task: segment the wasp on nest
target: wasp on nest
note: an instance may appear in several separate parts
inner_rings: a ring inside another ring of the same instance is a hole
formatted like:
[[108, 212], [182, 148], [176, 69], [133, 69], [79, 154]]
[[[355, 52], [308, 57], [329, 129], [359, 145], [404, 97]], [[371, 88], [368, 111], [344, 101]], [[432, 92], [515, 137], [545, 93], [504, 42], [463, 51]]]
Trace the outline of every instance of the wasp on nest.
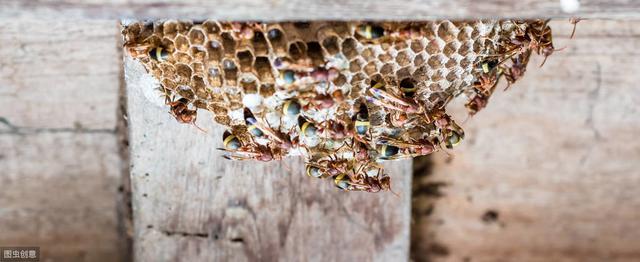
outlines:
[[380, 22], [297, 22], [277, 23], [204, 21], [200, 22], [167, 20], [163, 21], [132, 23], [124, 27], [125, 48], [134, 58], [138, 59], [161, 84], [160, 88], [173, 115], [179, 122], [195, 124], [197, 108], [212, 111], [215, 121], [228, 127], [220, 141], [227, 159], [270, 161], [289, 156], [303, 156], [306, 161], [306, 175], [317, 178], [329, 178], [341, 190], [376, 192], [391, 189], [389, 176], [384, 173], [381, 162], [430, 154], [444, 148], [453, 148], [464, 140], [464, 131], [447, 113], [445, 107], [452, 98], [461, 95], [467, 98], [466, 106], [471, 116], [485, 107], [499, 80], [503, 78], [510, 84], [521, 78], [532, 53], [548, 56], [554, 51], [550, 29], [546, 21], [472, 21]]

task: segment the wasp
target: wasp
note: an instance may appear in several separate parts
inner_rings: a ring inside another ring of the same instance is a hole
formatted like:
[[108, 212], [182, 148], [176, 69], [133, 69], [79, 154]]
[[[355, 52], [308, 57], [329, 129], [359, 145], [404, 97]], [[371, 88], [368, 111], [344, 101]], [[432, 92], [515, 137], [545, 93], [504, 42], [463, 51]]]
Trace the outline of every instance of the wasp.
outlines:
[[367, 40], [375, 40], [380, 38], [384, 36], [385, 34], [385, 30], [383, 27], [375, 25], [369, 24], [362, 24], [357, 27], [355, 32], [360, 36]]
[[492, 72], [496, 69], [497, 69], [501, 62], [495, 59], [487, 59], [489, 60], [482, 61], [480, 64], [480, 68], [483, 74], [488, 74]]
[[168, 58], [169, 54], [166, 49], [165, 49], [161, 47], [155, 47], [150, 50], [148, 54], [152, 59], [157, 61], [162, 62], [166, 61]]
[[381, 159], [390, 159], [397, 155], [400, 151], [401, 150], [397, 147], [392, 145], [384, 144], [379, 144], [376, 148], [379, 154]]
[[447, 148], [451, 149], [456, 146], [460, 144], [464, 138], [464, 133], [459, 130], [450, 129], [445, 132], [445, 144]]
[[247, 160], [251, 159], [266, 162], [274, 160], [281, 160], [286, 153], [287, 152], [282, 151], [279, 149], [273, 149], [267, 146], [260, 145], [254, 144], [251, 146], [247, 146], [243, 145], [239, 138], [235, 135], [228, 131], [223, 132], [223, 147], [217, 149], [227, 152], [223, 157], [230, 160]]
[[399, 140], [391, 137], [381, 136], [379, 142], [386, 145], [391, 145], [400, 148], [404, 148], [408, 149], [407, 155], [413, 156], [422, 155], [427, 155], [432, 153], [437, 150], [436, 146], [431, 142], [427, 140], [415, 141], [408, 142]]
[[344, 173], [337, 175], [333, 176], [334, 183], [336, 187], [342, 190], [344, 190], [346, 191], [350, 189], [351, 182], [350, 184], [349, 177], [345, 174]]
[[308, 175], [312, 176], [322, 174], [321, 176], [334, 176], [342, 173], [346, 173], [352, 166], [348, 159], [343, 158], [339, 158], [334, 154], [330, 154], [329, 155], [327, 151], [323, 151], [319, 156], [324, 159], [312, 161], [307, 161], [306, 165], [307, 167]]
[[469, 116], [473, 116], [478, 112], [486, 107], [488, 103], [489, 97], [483, 95], [479, 93], [476, 93], [474, 97], [465, 104], [465, 106], [468, 110], [469, 114]]
[[367, 177], [363, 183], [351, 183], [350, 191], [363, 191], [371, 193], [376, 193], [382, 191], [390, 191], [396, 195], [399, 195], [391, 190], [391, 181], [389, 176], [384, 176], [378, 179]]
[[371, 88], [367, 89], [372, 96], [372, 99], [367, 98], [367, 102], [368, 101], [383, 107], [394, 110], [407, 112], [408, 113], [418, 113], [421, 108], [413, 101], [403, 98], [394, 95], [386, 91], [384, 83], [372, 81], [372, 85]]
[[302, 116], [298, 116], [298, 125], [300, 129], [301, 134], [302, 134], [307, 137], [314, 137], [318, 135], [319, 131], [319, 129], [312, 123]]
[[464, 130], [453, 121], [449, 119], [449, 122], [444, 130], [443, 135], [444, 133], [444, 138], [445, 146], [450, 149], [460, 144], [464, 138]]
[[493, 74], [487, 75], [488, 74], [483, 74], [478, 77], [477, 81], [474, 82], [472, 86], [477, 92], [482, 94], [487, 97], [491, 95], [493, 92], [498, 83], [499, 78], [497, 75]]
[[[347, 191], [360, 191], [371, 192], [373, 193], [388, 190], [394, 193], [391, 189], [390, 177], [385, 175], [379, 175], [382, 171], [382, 167], [373, 167], [377, 169], [379, 173], [377, 177], [372, 177], [365, 174], [362, 178], [357, 181], [352, 180], [346, 173], [343, 173], [333, 176], [333, 181], [336, 187], [342, 190]], [[364, 170], [370, 165], [367, 163], [361, 166], [361, 170], [355, 172], [360, 173], [364, 167]]]
[[358, 136], [369, 136], [370, 138], [370, 129], [371, 125], [369, 117], [368, 109], [365, 103], [361, 103], [357, 112], [353, 117], [354, 126], [355, 132]]
[[323, 168], [313, 164], [306, 163], [306, 172], [307, 176], [318, 178], [321, 178], [325, 176], [325, 174], [322, 169]]
[[245, 123], [250, 134], [256, 137], [260, 137], [264, 136], [264, 132], [256, 125], [259, 125], [257, 120], [253, 115], [248, 109], [245, 109], [244, 115]]
[[283, 104], [282, 112], [284, 115], [291, 116], [296, 116], [300, 114], [301, 106], [296, 100], [292, 99], [290, 100], [286, 100]]
[[279, 78], [282, 83], [286, 85], [290, 85], [294, 83], [297, 79], [296, 73], [292, 70], [288, 70], [288, 69], [280, 72]]
[[177, 100], [172, 102], [167, 102], [170, 107], [170, 112], [178, 122], [183, 123], [191, 124], [200, 130], [206, 133], [206, 131], [195, 124], [197, 117], [197, 109], [189, 109], [188, 104], [189, 106], [189, 100], [185, 98], [181, 98]]
[[416, 117], [410, 118], [409, 116], [406, 112], [402, 111], [393, 111], [388, 114], [388, 121], [392, 126], [396, 127], [400, 127], [400, 128], [404, 126], [419, 120], [422, 118], [414, 118]]
[[531, 50], [520, 55], [511, 58], [512, 62], [510, 66], [504, 70], [503, 70], [505, 78], [507, 82], [507, 87], [505, 87], [505, 91], [509, 88], [511, 84], [512, 84], [523, 76], [526, 70], [526, 66], [530, 56]]
[[306, 163], [306, 169], [307, 175], [312, 177], [321, 178], [341, 173], [338, 169], [334, 167], [324, 166], [322, 164], [318, 163], [317, 163], [310, 162]]
[[505, 54], [511, 54], [506, 57], [509, 57], [519, 54], [522, 54], [530, 50], [534, 51], [537, 55], [543, 55], [544, 59], [540, 66], [544, 65], [548, 57], [555, 51], [559, 51], [563, 49], [555, 49], [553, 45], [551, 29], [547, 24], [549, 20], [544, 21], [539, 21], [529, 25], [525, 30], [517, 26], [516, 37], [510, 41], [512, 48]]
[[405, 97], [413, 97], [417, 90], [417, 87], [411, 79], [407, 78], [401, 81], [399, 87], [400, 87], [400, 91], [404, 94]]
[[234, 135], [230, 132], [226, 130], [223, 134], [223, 145], [224, 149], [229, 150], [237, 150], [241, 148], [242, 144], [239, 138]]
[[276, 131], [266, 125], [262, 124], [253, 114], [248, 108], [244, 108], [244, 115], [245, 123], [249, 132], [256, 137], [261, 137], [266, 135], [272, 138], [279, 143], [281, 147], [289, 148], [292, 146], [291, 142], [287, 139], [278, 131]]
[[435, 126], [442, 130], [442, 134], [444, 137], [445, 146], [450, 149], [460, 144], [464, 138], [464, 131], [448, 114], [441, 112], [437, 112], [435, 116], [434, 122]]

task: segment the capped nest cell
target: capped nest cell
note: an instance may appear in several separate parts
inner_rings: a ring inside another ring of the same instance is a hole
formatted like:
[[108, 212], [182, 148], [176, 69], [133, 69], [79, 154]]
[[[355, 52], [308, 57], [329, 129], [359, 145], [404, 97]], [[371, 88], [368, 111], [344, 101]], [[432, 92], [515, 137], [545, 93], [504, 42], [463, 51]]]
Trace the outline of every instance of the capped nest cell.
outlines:
[[464, 131], [446, 112], [445, 107], [455, 96], [464, 96], [467, 100], [466, 106], [471, 116], [485, 107], [499, 80], [504, 78], [510, 85], [523, 75], [532, 51], [546, 57], [553, 52], [551, 31], [545, 21], [473, 21], [379, 22], [298, 22], [274, 23], [205, 21], [201, 22], [167, 20], [151, 22], [134, 22], [124, 27], [125, 49], [159, 80], [160, 89], [171, 112], [179, 122], [195, 124], [198, 108], [213, 112], [215, 121], [227, 128], [220, 142], [226, 158], [242, 160], [251, 159], [263, 161], [279, 160], [288, 156], [303, 156], [306, 161], [306, 175], [318, 178], [331, 178], [339, 189], [375, 192], [390, 189], [390, 180], [382, 168], [381, 161], [410, 158], [457, 146], [464, 139]]

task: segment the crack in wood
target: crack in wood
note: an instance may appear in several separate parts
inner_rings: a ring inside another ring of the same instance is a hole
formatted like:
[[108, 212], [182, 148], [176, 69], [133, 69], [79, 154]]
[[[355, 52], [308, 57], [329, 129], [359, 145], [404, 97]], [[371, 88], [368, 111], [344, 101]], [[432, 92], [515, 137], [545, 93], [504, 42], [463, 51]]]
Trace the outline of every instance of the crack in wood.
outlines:
[[0, 117], [0, 124], [8, 128], [8, 130], [0, 130], [0, 135], [4, 134], [15, 135], [37, 134], [42, 133], [66, 133], [89, 134], [116, 134], [116, 129], [95, 129], [73, 128], [40, 128], [22, 127], [14, 125], [5, 117]]
[[[205, 238], [209, 239], [210, 234], [206, 233], [198, 232], [175, 231], [176, 230], [166, 230], [162, 229], [164, 230], [160, 230], [160, 232], [169, 237], [175, 236], [188, 237]], [[232, 241], [233, 243], [233, 238]]]

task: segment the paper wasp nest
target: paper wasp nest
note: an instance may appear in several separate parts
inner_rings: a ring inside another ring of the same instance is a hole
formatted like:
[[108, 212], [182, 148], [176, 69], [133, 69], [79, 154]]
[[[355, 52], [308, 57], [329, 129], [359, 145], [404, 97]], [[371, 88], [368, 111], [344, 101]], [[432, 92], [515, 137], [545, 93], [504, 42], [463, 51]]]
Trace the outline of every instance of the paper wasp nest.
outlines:
[[219, 143], [229, 159], [279, 160], [287, 156], [301, 156], [305, 158], [307, 176], [330, 179], [341, 189], [375, 192], [390, 189], [390, 181], [380, 165], [381, 161], [415, 157], [432, 153], [444, 147], [451, 148], [463, 141], [464, 132], [445, 111], [445, 106], [454, 96], [465, 95], [470, 115], [474, 114], [485, 106], [499, 79], [504, 78], [511, 84], [524, 73], [531, 52], [548, 56], [553, 50], [550, 28], [543, 21], [444, 21], [391, 23], [344, 22], [248, 23], [208, 21], [200, 22], [170, 21], [137, 22], [124, 26], [125, 50], [145, 65], [146, 69], [158, 79], [168, 107], [179, 122], [194, 124], [198, 108], [211, 111], [215, 121], [228, 128]]

